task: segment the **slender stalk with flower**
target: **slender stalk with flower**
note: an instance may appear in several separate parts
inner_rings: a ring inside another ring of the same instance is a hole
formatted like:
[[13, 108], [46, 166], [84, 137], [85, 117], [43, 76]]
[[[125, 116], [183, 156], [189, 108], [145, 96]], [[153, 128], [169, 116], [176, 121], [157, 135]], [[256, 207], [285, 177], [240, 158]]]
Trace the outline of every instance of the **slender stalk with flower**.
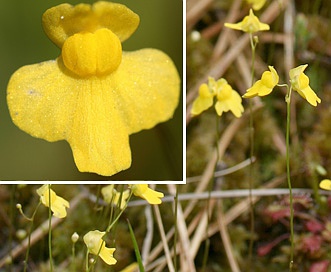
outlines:
[[278, 84], [279, 78], [276, 70], [271, 66], [269, 66], [269, 71], [264, 72], [261, 79], [256, 82], [246, 93], [243, 97], [246, 98], [251, 98], [257, 96], [265, 96], [271, 93], [273, 89], [276, 85], [282, 87], [286, 86], [287, 90], [285, 100], [287, 105], [286, 134], [286, 165], [287, 179], [289, 191], [290, 205], [290, 237], [291, 245], [290, 256], [290, 260], [289, 267], [291, 272], [294, 265], [294, 217], [293, 200], [291, 180], [290, 167], [290, 107], [292, 91], [293, 90], [299, 93], [307, 102], [313, 106], [318, 106], [316, 105], [322, 101], [311, 88], [309, 85], [309, 80], [308, 76], [304, 74], [304, 70], [308, 67], [307, 63], [306, 65], [301, 65], [289, 71], [290, 81], [290, 87], [286, 84]]
[[[205, 83], [200, 86], [199, 91], [199, 96], [194, 100], [193, 105], [191, 109], [191, 113], [193, 116], [198, 115], [209, 108], [214, 104], [214, 98], [216, 98], [215, 109], [218, 116], [219, 117], [225, 112], [231, 111], [237, 118], [241, 117], [244, 110], [242, 103], [242, 99], [238, 93], [234, 90], [232, 88], [224, 78], [222, 78], [216, 81], [213, 77], [209, 77], [208, 84]], [[213, 188], [215, 176], [214, 178], [214, 174], [209, 184], [207, 204], [206, 208], [207, 214], [207, 219], [206, 232], [208, 232], [210, 217], [209, 211], [210, 209], [210, 204], [211, 192]], [[214, 173], [216, 170], [217, 164], [219, 160], [219, 154], [218, 141], [220, 132], [219, 129], [219, 118], [217, 118], [216, 127], [217, 136], [216, 143], [216, 161], [214, 167]], [[209, 239], [207, 238], [205, 246], [205, 251], [203, 263], [204, 268], [207, 261], [209, 249]]]
[[[251, 86], [254, 82], [255, 62], [255, 58], [256, 48], [258, 41], [257, 36], [253, 36], [253, 34], [259, 31], [265, 31], [270, 29], [269, 25], [260, 22], [257, 16], [255, 16], [252, 9], [250, 9], [249, 15], [244, 18], [241, 22], [234, 24], [229, 23], [225, 23], [225, 26], [236, 30], [240, 30], [244, 32], [249, 33], [251, 50], [252, 52], [251, 75]], [[250, 158], [249, 187], [250, 213], [250, 231], [252, 235], [250, 236], [249, 249], [249, 260], [251, 263], [252, 257], [253, 245], [254, 241], [253, 237], [255, 221], [254, 216], [254, 206], [252, 194], [253, 184], [253, 168], [254, 146], [254, 131], [253, 118], [252, 101], [249, 101], [249, 111], [250, 115], [249, 124], [250, 153]], [[265, 1], [250, 1], [254, 9], [260, 9], [264, 5]]]

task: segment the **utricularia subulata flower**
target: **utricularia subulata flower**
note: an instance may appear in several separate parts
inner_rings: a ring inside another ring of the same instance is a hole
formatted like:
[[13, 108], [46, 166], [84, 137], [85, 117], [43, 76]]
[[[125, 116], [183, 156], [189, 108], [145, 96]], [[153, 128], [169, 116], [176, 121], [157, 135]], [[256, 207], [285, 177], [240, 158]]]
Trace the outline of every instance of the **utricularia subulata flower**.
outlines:
[[69, 202], [63, 198], [57, 195], [50, 187], [50, 185], [44, 185], [40, 187], [40, 188], [36, 190], [38, 195], [40, 196], [40, 200], [45, 207], [50, 207], [52, 212], [55, 217], [62, 218], [66, 217], [67, 213], [66, 208], [70, 208]]
[[165, 197], [164, 196], [164, 194], [160, 192], [150, 189], [147, 184], [136, 184], [132, 185], [129, 185], [134, 195], [144, 199], [150, 204], [161, 204], [162, 202], [161, 198]]
[[321, 100], [311, 88], [309, 85], [309, 80], [308, 76], [303, 73], [306, 68], [309, 65], [305, 64], [307, 65], [301, 65], [295, 68], [291, 69], [289, 73], [290, 77], [290, 81], [292, 88], [296, 91], [313, 106], [317, 106], [318, 105], [316, 104], [321, 102]]
[[130, 37], [138, 27], [139, 16], [122, 4], [100, 1], [92, 5], [80, 4], [76, 5], [62, 4], [49, 9], [43, 15], [42, 22], [46, 35], [62, 50], [58, 59], [22, 67], [12, 75], [7, 88], [7, 101], [12, 120], [18, 127], [33, 136], [50, 141], [66, 140], [70, 144], [77, 167], [81, 172], [94, 172], [101, 175], [110, 176], [131, 166], [131, 152], [129, 144], [129, 135], [145, 129], [150, 129], [158, 123], [171, 118], [178, 103], [180, 90], [180, 80], [176, 67], [167, 55], [157, 49], [143, 49], [131, 52], [123, 52], [121, 43]]
[[264, 23], [261, 23], [258, 18], [259, 17], [255, 16], [252, 9], [250, 9], [249, 15], [244, 17], [244, 18], [241, 22], [233, 24], [234, 23], [225, 23], [224, 25], [229, 28], [235, 29], [236, 30], [240, 30], [244, 32], [250, 33], [254, 33], [260, 31], [265, 31], [270, 29], [269, 25]]
[[250, 88], [247, 91], [243, 96], [245, 98], [249, 98], [257, 96], [264, 96], [270, 94], [275, 86], [277, 85], [279, 81], [279, 77], [276, 70], [271, 66], [269, 66], [269, 71], [265, 71], [262, 75], [261, 79], [255, 82], [255, 84]]
[[[289, 73], [290, 79], [291, 88], [296, 91], [309, 103], [313, 106], [317, 106], [317, 103], [321, 103], [321, 100], [311, 88], [309, 85], [309, 80], [308, 76], [303, 73], [308, 65], [301, 65], [295, 68], [291, 69]], [[245, 98], [251, 98], [257, 96], [264, 96], [270, 94], [275, 86], [278, 84], [279, 78], [277, 71], [271, 66], [269, 66], [270, 71], [264, 72], [261, 79], [255, 82], [255, 84], [250, 88], [247, 91], [243, 96]]]
[[213, 77], [209, 77], [208, 84], [205, 83], [200, 86], [199, 91], [199, 96], [195, 100], [192, 107], [191, 112], [192, 115], [198, 115], [212, 106], [214, 102], [214, 97], [216, 97], [215, 109], [218, 115], [221, 116], [223, 112], [231, 111], [236, 117], [240, 117], [243, 113], [244, 109], [242, 105], [242, 100], [239, 94], [234, 90], [232, 88], [224, 78], [222, 78], [216, 81]]
[[100, 256], [103, 261], [109, 265], [113, 265], [116, 264], [117, 260], [113, 257], [113, 254], [115, 250], [115, 248], [108, 248], [105, 246], [105, 242], [103, 239], [104, 235], [105, 237], [106, 232], [102, 232], [98, 230], [93, 230], [95, 231], [89, 231], [83, 238], [84, 242], [88, 248], [88, 252], [94, 255]]

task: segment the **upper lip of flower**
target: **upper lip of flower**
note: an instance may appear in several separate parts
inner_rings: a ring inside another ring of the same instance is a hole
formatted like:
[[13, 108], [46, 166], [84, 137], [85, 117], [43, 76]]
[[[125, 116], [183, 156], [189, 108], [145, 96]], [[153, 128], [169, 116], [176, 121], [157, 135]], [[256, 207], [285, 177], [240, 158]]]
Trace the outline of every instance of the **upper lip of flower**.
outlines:
[[138, 26], [140, 21], [139, 16], [125, 6], [125, 5], [103, 1], [99, 1], [91, 5], [82, 3], [74, 6], [64, 3], [49, 9], [43, 14], [42, 21], [44, 30], [47, 35], [57, 46], [61, 48], [65, 40], [76, 33], [84, 31], [94, 32], [98, 29], [103, 28], [108, 28], [118, 36], [121, 42], [125, 41], [127, 39], [134, 33]]

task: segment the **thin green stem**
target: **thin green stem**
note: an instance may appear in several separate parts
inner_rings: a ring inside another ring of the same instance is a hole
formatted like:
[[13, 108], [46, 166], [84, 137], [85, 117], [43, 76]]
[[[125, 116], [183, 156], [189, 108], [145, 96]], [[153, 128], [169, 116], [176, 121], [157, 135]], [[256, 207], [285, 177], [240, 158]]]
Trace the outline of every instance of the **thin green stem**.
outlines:
[[27, 218], [24, 214], [22, 210], [20, 210], [21, 214], [23, 214], [25, 218], [26, 218], [31, 222], [30, 224], [28, 236], [28, 244], [26, 253], [24, 263], [24, 272], [28, 271], [27, 270], [27, 267], [29, 255], [31, 242], [31, 235], [33, 227], [34, 219], [36, 213], [38, 209], [41, 204], [41, 202], [39, 202], [31, 218]]
[[[251, 235], [250, 235], [248, 251], [249, 269], [251, 269], [252, 265], [252, 260], [254, 241], [254, 237], [253, 237], [255, 221], [254, 214], [254, 205], [252, 193], [253, 185], [253, 168], [254, 146], [254, 128], [252, 104], [252, 100], [249, 100], [249, 117], [250, 115], [249, 122], [249, 129], [250, 151], [250, 156], [249, 179], [249, 192], [250, 210], [249, 208], [250, 216], [250, 231]], [[250, 33], [250, 42], [252, 54], [251, 73], [251, 85], [252, 87], [254, 83], [255, 65], [255, 54], [257, 42], [254, 41], [252, 33]]]
[[178, 207], [178, 185], [176, 185], [176, 192], [174, 202], [174, 210], [175, 208], [174, 215], [174, 224], [175, 228], [174, 239], [174, 266], [175, 272], [177, 272], [177, 250], [176, 250], [178, 235], [178, 230], [177, 226], [178, 212], [177, 213]]
[[287, 178], [289, 191], [290, 205], [290, 240], [291, 244], [290, 255], [290, 261], [289, 265], [290, 271], [292, 271], [294, 262], [293, 260], [294, 252], [294, 217], [293, 202], [292, 189], [290, 175], [290, 111], [291, 113], [290, 108], [291, 94], [292, 88], [291, 86], [286, 96], [287, 110], [287, 115], [286, 136], [286, 158]]
[[[208, 232], [208, 228], [209, 228], [211, 214], [209, 214], [211, 197], [211, 191], [213, 190], [216, 179], [215, 175], [212, 176], [214, 177], [210, 180], [208, 188], [208, 195], [206, 207], [207, 217], [206, 233]], [[220, 137], [219, 118], [217, 114], [216, 116], [216, 160], [214, 168], [214, 173], [216, 172], [218, 163], [219, 161], [219, 147], [218, 140]], [[205, 271], [209, 255], [210, 240], [207, 236], [205, 243], [204, 253], [203, 257], [203, 261], [202, 270], [200, 271]]]
[[49, 211], [48, 215], [49, 217], [49, 228], [48, 237], [49, 253], [50, 271], [51, 272], [53, 272], [53, 267], [52, 250], [52, 219], [51, 202], [51, 186], [49, 183], [48, 187], [48, 191]]
[[85, 257], [85, 271], [88, 272], [89, 270], [89, 252], [87, 249]]

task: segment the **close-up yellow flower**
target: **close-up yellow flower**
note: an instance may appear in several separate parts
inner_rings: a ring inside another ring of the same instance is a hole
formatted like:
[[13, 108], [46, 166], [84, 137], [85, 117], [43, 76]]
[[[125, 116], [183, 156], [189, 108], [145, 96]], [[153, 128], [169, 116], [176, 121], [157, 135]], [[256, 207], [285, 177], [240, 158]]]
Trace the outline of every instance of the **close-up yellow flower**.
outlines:
[[143, 49], [131, 52], [123, 52], [121, 43], [130, 37], [139, 25], [139, 16], [122, 4], [100, 1], [92, 5], [82, 4], [74, 6], [62, 4], [47, 10], [42, 19], [44, 29], [47, 35], [61, 50], [60, 56], [56, 59], [22, 67], [12, 75], [7, 88], [7, 102], [12, 120], [19, 128], [35, 137], [44, 139], [51, 142], [65, 140], [69, 142], [77, 168], [82, 172], [91, 172], [106, 176], [110, 176], [131, 166], [131, 152], [129, 144], [129, 135], [154, 126], [171, 118], [178, 104], [180, 89], [180, 80], [175, 65], [167, 55], [157, 49]]
[[209, 77], [208, 84], [202, 84], [199, 89], [199, 96], [194, 100], [191, 112], [192, 115], [197, 115], [209, 108], [213, 105], [213, 100], [216, 95], [217, 100], [215, 104], [215, 109], [218, 115], [221, 116], [223, 112], [231, 111], [238, 119], [241, 116], [244, 109], [242, 105], [242, 100], [239, 94], [235, 91], [232, 88], [225, 79], [222, 78], [216, 81], [213, 77]]
[[102, 232], [98, 230], [93, 230], [95, 231], [90, 231], [86, 234], [84, 235], [83, 239], [88, 249], [88, 252], [94, 255], [96, 255], [100, 256], [103, 261], [109, 265], [113, 265], [116, 264], [117, 260], [113, 257], [113, 254], [115, 250], [115, 248], [107, 248], [105, 245], [105, 241], [103, 240], [103, 236], [104, 236], [106, 232]]
[[66, 217], [67, 213], [66, 208], [70, 208], [69, 202], [63, 198], [59, 196], [51, 189], [49, 184], [48, 186], [47, 184], [40, 187], [40, 188], [36, 190], [38, 195], [40, 196], [40, 199], [43, 205], [47, 206], [45, 207], [50, 207], [52, 212], [55, 217], [62, 218]]
[[251, 4], [253, 9], [255, 10], [259, 10], [265, 5], [266, 1], [267, 0], [245, 0], [250, 4]]
[[164, 196], [164, 194], [160, 192], [158, 192], [149, 188], [147, 184], [135, 184], [133, 185], [129, 185], [134, 195], [144, 199], [150, 204], [161, 204], [162, 202], [161, 198], [165, 197]]
[[290, 77], [290, 80], [292, 88], [296, 91], [313, 106], [317, 106], [318, 105], [316, 104], [321, 102], [321, 100], [311, 88], [309, 85], [309, 80], [308, 76], [303, 73], [306, 68], [309, 65], [305, 64], [307, 65], [301, 65], [295, 68], [291, 69], [289, 73]]
[[[106, 186], [101, 189], [101, 192], [103, 196], [103, 198], [108, 204], [111, 203], [115, 205], [119, 205], [120, 209], [122, 209], [125, 207], [127, 200], [128, 199], [130, 195], [130, 191], [128, 190], [123, 191], [122, 195], [121, 197], [121, 192], [119, 192], [114, 188], [114, 184], [112, 184]], [[120, 198], [121, 200], [120, 206], [119, 204]]]
[[260, 31], [265, 31], [270, 29], [269, 25], [264, 23], [261, 23], [258, 18], [259, 17], [255, 16], [252, 9], [250, 9], [249, 15], [245, 17], [244, 18], [241, 22], [233, 24], [234, 23], [225, 23], [224, 25], [229, 28], [235, 29], [236, 30], [240, 30], [244, 32], [250, 33], [254, 33]]
[[253, 86], [247, 90], [247, 92], [242, 96], [245, 98], [251, 98], [257, 96], [265, 96], [271, 93], [274, 87], [278, 84], [279, 80], [279, 77], [276, 70], [272, 67], [274, 66], [269, 66], [269, 71], [265, 71], [262, 75], [261, 79], [255, 82]]

